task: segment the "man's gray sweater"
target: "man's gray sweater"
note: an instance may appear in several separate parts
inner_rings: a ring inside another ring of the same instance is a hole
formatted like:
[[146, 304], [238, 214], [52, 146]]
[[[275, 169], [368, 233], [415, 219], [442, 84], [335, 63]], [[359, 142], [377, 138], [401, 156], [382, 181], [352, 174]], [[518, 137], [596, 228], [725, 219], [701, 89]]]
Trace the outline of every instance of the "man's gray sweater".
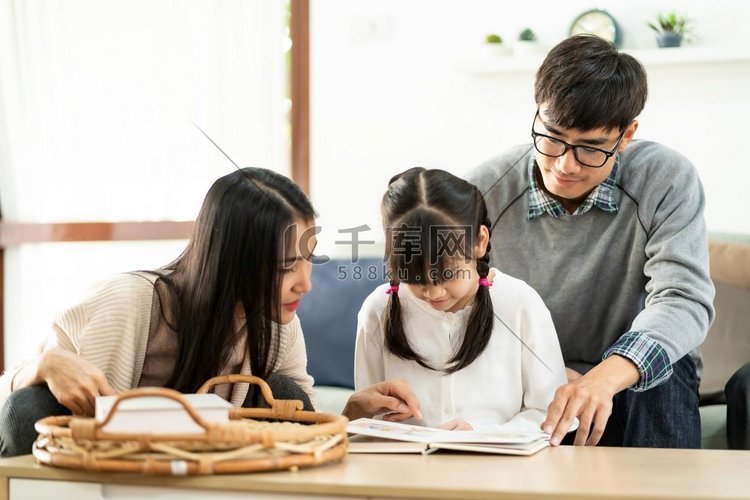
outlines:
[[[614, 198], [619, 207], [617, 213], [608, 213], [595, 207], [581, 215], [555, 218], [547, 214], [528, 220], [529, 188], [528, 164], [535, 151], [531, 145], [521, 146], [484, 164], [467, 176], [484, 193], [492, 223], [491, 264], [510, 275], [524, 280], [537, 290], [550, 310], [558, 333], [566, 365], [584, 373], [601, 361], [604, 353], [628, 331], [661, 349], [665, 363], [673, 363], [691, 352], [699, 364], [696, 349], [703, 341], [714, 314], [712, 303], [714, 290], [708, 271], [707, 235], [703, 216], [704, 195], [696, 170], [688, 160], [676, 152], [654, 142], [634, 141], [621, 153]], [[636, 354], [633, 358], [641, 372], [640, 389], [647, 389], [663, 380], [648, 380], [648, 371]]]

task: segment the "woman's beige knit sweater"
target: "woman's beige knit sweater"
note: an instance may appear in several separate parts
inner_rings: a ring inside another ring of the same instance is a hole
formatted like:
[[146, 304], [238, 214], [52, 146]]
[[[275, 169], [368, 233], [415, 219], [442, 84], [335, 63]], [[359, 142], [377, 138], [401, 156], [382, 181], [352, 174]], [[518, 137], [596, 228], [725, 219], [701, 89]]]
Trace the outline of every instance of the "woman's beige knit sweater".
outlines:
[[[53, 332], [40, 347], [40, 351], [58, 346], [78, 354], [102, 370], [111, 386], [119, 392], [138, 386], [144, 362], [148, 340], [155, 276], [141, 273], [124, 273], [107, 280], [96, 286], [86, 299], [61, 313], [53, 323]], [[314, 406], [313, 378], [306, 372], [306, 349], [299, 321], [296, 315], [293, 321], [281, 327], [281, 333], [279, 353], [274, 372], [289, 376], [309, 395]], [[29, 360], [5, 371], [0, 380], [0, 405], [10, 394], [13, 377]], [[244, 401], [248, 388], [248, 384], [235, 384], [229, 401], [238, 406]], [[249, 374], [250, 368], [247, 355], [240, 373]]]

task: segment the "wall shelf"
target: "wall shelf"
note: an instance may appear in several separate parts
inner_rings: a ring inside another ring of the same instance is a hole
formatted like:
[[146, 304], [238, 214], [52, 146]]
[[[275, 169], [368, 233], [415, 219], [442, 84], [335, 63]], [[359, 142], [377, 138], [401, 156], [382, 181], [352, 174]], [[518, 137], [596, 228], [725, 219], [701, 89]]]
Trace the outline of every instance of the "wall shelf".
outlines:
[[[750, 47], [688, 47], [657, 49], [643, 49], [621, 50], [637, 58], [645, 67], [723, 63], [750, 63]], [[535, 72], [543, 61], [545, 53], [541, 52], [537, 54], [520, 56], [490, 56], [457, 62], [457, 70], [462, 73], [466, 73], [478, 76], [505, 73], [520, 73]]]
[[729, 62], [750, 62], [750, 47], [691, 47], [687, 47], [660, 49], [647, 49], [627, 50], [623, 51], [630, 54], [647, 66], [665, 65], [686, 64], [724, 63]]

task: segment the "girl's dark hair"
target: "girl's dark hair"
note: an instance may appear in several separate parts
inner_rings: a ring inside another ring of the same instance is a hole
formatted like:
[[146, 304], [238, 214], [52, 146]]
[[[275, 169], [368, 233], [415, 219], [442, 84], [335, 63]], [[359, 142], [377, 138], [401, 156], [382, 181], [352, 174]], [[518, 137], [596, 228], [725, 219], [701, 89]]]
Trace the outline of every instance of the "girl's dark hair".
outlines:
[[584, 130], [600, 128], [623, 130], [642, 112], [648, 94], [646, 73], [642, 65], [632, 56], [619, 52], [614, 44], [594, 35], [575, 35], [558, 44], [548, 54], [536, 74], [535, 99], [537, 105], [548, 104], [546, 112], [551, 122], [560, 127]]
[[[423, 168], [412, 168], [392, 178], [382, 200], [382, 214], [386, 237], [386, 255], [392, 286], [402, 282], [413, 284], [438, 283], [452, 278], [449, 265], [459, 259], [473, 259], [474, 246], [480, 233], [480, 226], [491, 226], [483, 196], [475, 186], [443, 170], [427, 170]], [[443, 369], [447, 373], [453, 373], [471, 364], [486, 348], [493, 330], [494, 314], [488, 287], [479, 286], [467, 323], [464, 338], [459, 349]], [[389, 352], [401, 358], [411, 360], [427, 368], [434, 369], [411, 347], [404, 332], [400, 301], [397, 292], [390, 295], [385, 318], [385, 344]], [[480, 277], [488, 277], [490, 246], [488, 241], [487, 252], [477, 262], [477, 270]]]
[[[280, 317], [280, 286], [282, 278], [283, 252], [296, 243], [288, 239], [293, 232], [287, 230], [296, 220], [313, 221], [316, 213], [306, 195], [289, 179], [270, 170], [258, 168], [244, 168], [219, 178], [209, 189], [196, 220], [192, 236], [185, 250], [175, 261], [156, 273], [163, 284], [167, 292], [168, 307], [160, 293], [161, 317], [176, 335], [179, 347], [173, 372], [166, 385], [182, 392], [194, 392], [208, 379], [219, 374], [226, 365], [242, 334], [246, 334], [246, 346], [253, 375], [266, 378], [274, 368], [279, 345], [279, 324], [272, 320]], [[245, 313], [246, 328], [235, 332], [235, 309], [238, 303], [242, 303]]]

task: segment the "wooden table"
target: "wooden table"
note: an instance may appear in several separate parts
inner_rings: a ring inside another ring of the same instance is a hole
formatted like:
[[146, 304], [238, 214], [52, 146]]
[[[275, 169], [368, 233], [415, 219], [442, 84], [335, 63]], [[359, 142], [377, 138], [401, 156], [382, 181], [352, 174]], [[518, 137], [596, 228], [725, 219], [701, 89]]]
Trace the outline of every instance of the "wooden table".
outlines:
[[634, 498], [693, 499], [750, 498], [750, 451], [680, 450], [558, 447], [546, 449], [531, 457], [518, 457], [440, 452], [429, 456], [413, 455], [349, 455], [343, 462], [291, 472], [287, 471], [235, 475], [191, 477], [153, 477], [119, 473], [94, 473], [41, 466], [30, 456], [0, 460], [0, 500], [30, 498], [37, 500], [74, 498], [78, 500], [101, 498], [263, 498], [267, 499], [360, 498], [433, 498], [437, 499], [538, 498]]

